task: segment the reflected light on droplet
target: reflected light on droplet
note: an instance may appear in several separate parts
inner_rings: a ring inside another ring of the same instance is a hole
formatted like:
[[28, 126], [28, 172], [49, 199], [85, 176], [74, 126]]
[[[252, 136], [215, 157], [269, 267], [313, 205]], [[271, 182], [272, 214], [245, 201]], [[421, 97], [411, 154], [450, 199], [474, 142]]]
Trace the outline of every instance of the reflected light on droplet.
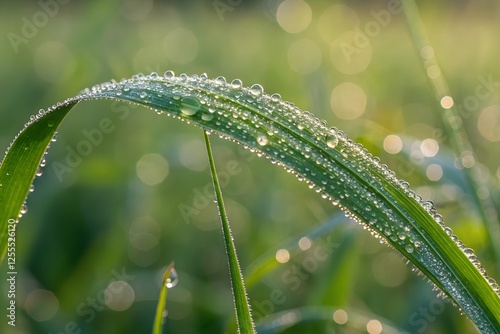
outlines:
[[432, 65], [427, 68], [427, 74], [429, 78], [434, 79], [440, 76], [441, 72], [439, 66], [435, 65]]
[[426, 175], [430, 181], [438, 181], [442, 178], [443, 174], [443, 171], [441, 166], [436, 164], [430, 164], [426, 169]]
[[302, 39], [295, 42], [289, 47], [288, 52], [288, 62], [291, 68], [296, 72], [300, 74], [307, 74], [311, 73], [315, 71], [320, 67], [322, 60], [322, 56], [321, 51], [317, 44], [310, 40], [306, 39]]
[[108, 307], [113, 310], [118, 311], [123, 311], [128, 309], [133, 303], [135, 299], [135, 293], [133, 289], [127, 282], [123, 281], [114, 281], [109, 284], [105, 291], [105, 302]]
[[421, 48], [420, 53], [421, 57], [425, 60], [428, 60], [434, 57], [434, 49], [432, 48], [433, 47], [428, 45]]
[[26, 298], [24, 308], [25, 306], [26, 311], [34, 320], [39, 321], [46, 321], [52, 319], [59, 309], [59, 302], [56, 296], [50, 291], [42, 289], [36, 289], [28, 294]]
[[348, 315], [344, 310], [340, 309], [338, 310], [336, 310], [333, 315], [333, 319], [336, 323], [341, 325], [345, 324], [348, 320]]
[[276, 252], [276, 260], [280, 263], [286, 263], [289, 261], [290, 257], [290, 256], [289, 252], [285, 249], [281, 249]]
[[198, 52], [198, 44], [199, 46], [198, 38], [189, 30], [182, 28], [177, 28], [169, 33], [164, 40], [164, 47], [163, 49], [168, 59], [176, 63], [181, 64], [186, 64], [192, 61], [196, 56]]
[[486, 139], [492, 142], [500, 141], [500, 105], [491, 105], [482, 110], [479, 116], [477, 123], [477, 127], [481, 135]]
[[373, 319], [368, 322], [366, 327], [369, 334], [378, 334], [382, 333], [382, 324], [377, 320]]
[[332, 111], [336, 114], [337, 117], [347, 120], [353, 120], [359, 118], [364, 113], [367, 102], [367, 98], [363, 89], [358, 85], [348, 82], [344, 82], [334, 88], [331, 95], [330, 103]]
[[137, 175], [141, 181], [148, 185], [155, 185], [161, 183], [167, 177], [169, 170], [169, 165], [167, 160], [158, 154], [146, 154], [140, 158], [136, 165], [136, 169]]
[[279, 6], [276, 14], [276, 18], [279, 24], [286, 32], [291, 33], [297, 33], [302, 31], [306, 29], [309, 25], [311, 21], [312, 17], [312, 11], [309, 5], [305, 1], [301, 0], [284, 0]]
[[308, 237], [302, 237], [298, 242], [299, 247], [301, 250], [305, 250], [309, 249], [312, 245], [312, 242], [310, 238]]
[[436, 140], [429, 138], [425, 139], [424, 139], [420, 145], [420, 149], [422, 153], [425, 157], [433, 157], [438, 153], [439, 149], [439, 145]]
[[384, 150], [389, 153], [391, 154], [395, 154], [399, 153], [402, 149], [403, 147], [403, 143], [401, 139], [398, 135], [389, 135], [384, 139], [383, 146]]
[[452, 107], [454, 103], [453, 98], [449, 96], [445, 96], [441, 99], [440, 103], [441, 105], [444, 109], [448, 109]]

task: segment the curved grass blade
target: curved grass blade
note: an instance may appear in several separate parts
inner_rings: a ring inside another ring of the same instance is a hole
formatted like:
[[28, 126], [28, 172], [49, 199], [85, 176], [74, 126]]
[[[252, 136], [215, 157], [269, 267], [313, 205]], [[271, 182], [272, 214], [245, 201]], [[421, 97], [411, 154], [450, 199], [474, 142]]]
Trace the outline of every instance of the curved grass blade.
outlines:
[[161, 288], [154, 320], [152, 334], [161, 334], [162, 332], [163, 321], [165, 317], [164, 316], [166, 310], [165, 308], [166, 304], [167, 292], [168, 288], [172, 287], [171, 276], [174, 271], [174, 262], [172, 262], [167, 268], [165, 272], [162, 280], [162, 284]]
[[[351, 140], [340, 130], [331, 128], [308, 112], [304, 112], [291, 103], [282, 101], [278, 94], [270, 95], [264, 93], [260, 84], [246, 89], [238, 79], [228, 84], [222, 76], [211, 81], [205, 76], [174, 76], [173, 72], [169, 71], [162, 77], [155, 73], [148, 76], [138, 75], [126, 81], [105, 83], [86, 90], [76, 98], [55, 108], [51, 113], [63, 112], [79, 100], [106, 99], [118, 99], [138, 104], [217, 133], [222, 137], [241, 144], [261, 156], [265, 156], [297, 176], [323, 197], [344, 210], [348, 216], [358, 221], [376, 237], [385, 241], [404, 255], [446, 295], [454, 301], [470, 318], [481, 331], [491, 333], [500, 333], [500, 299], [498, 295], [498, 286], [492, 278], [488, 277], [472, 250], [466, 247], [443, 223], [431, 202], [425, 202], [391, 171], [362, 147]], [[8, 151], [6, 159], [12, 154], [23, 160], [17, 149]], [[6, 231], [6, 218], [1, 223], [2, 231]], [[37, 121], [46, 126], [45, 116]], [[26, 188], [18, 190], [26, 194], [29, 187], [26, 183]], [[21, 208], [22, 203], [15, 203]], [[0, 171], [4, 173], [3, 164]]]
[[255, 333], [255, 330], [251, 315], [250, 305], [247, 294], [242, 273], [239, 264], [233, 238], [228, 219], [217, 174], [209, 137], [204, 130], [204, 136], [212, 179], [220, 218], [221, 222], [231, 280], [231, 284], [236, 313], [236, 319], [238, 327], [238, 333]]

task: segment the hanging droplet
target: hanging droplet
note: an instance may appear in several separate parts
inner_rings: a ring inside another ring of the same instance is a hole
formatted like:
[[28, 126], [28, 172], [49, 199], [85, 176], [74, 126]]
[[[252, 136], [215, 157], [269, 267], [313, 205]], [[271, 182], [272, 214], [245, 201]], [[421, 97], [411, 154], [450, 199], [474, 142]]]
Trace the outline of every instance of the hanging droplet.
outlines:
[[231, 87], [234, 89], [239, 89], [241, 88], [243, 84], [241, 80], [239, 79], [234, 79], [231, 83]]
[[40, 168], [38, 168], [36, 172], [36, 176], [40, 177], [43, 173], [43, 170]]
[[178, 280], [178, 275], [175, 269], [173, 268], [171, 268], [170, 274], [166, 281], [165, 282], [166, 287], [168, 288], [172, 288], [177, 285], [179, 278]]
[[200, 110], [201, 104], [198, 99], [194, 97], [189, 96], [187, 97], [182, 98], [180, 106], [180, 110], [183, 115], [188, 116], [192, 116], [194, 115]]
[[22, 216], [23, 215], [26, 214], [28, 212], [28, 208], [26, 202], [25, 202], [22, 207], [20, 212]]
[[265, 135], [261, 135], [257, 137], [257, 142], [260, 146], [264, 146], [268, 144], [268, 139]]
[[44, 158], [43, 157], [40, 163], [40, 167], [45, 167], [46, 165], [46, 159]]
[[255, 84], [251, 86], [250, 91], [251, 94], [257, 97], [261, 95], [262, 95], [263, 91], [263, 87], [262, 86], [258, 84]]
[[337, 145], [339, 140], [336, 134], [332, 132], [331, 132], [327, 135], [326, 140], [326, 142], [327, 146], [331, 148], [335, 148]]
[[[29, 192], [34, 192], [35, 187], [34, 186], [32, 183], [30, 186]], [[1, 183], [0, 185], [1, 187]]]

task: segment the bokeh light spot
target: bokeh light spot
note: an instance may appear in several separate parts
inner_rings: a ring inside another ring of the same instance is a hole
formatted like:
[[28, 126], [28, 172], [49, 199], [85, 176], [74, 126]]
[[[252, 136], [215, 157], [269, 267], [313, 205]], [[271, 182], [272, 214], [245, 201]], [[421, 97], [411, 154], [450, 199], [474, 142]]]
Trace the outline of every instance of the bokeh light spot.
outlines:
[[403, 143], [401, 139], [398, 135], [389, 135], [384, 139], [383, 146], [384, 150], [389, 153], [392, 154], [396, 154], [400, 152], [403, 148]]
[[135, 293], [133, 289], [127, 282], [123, 281], [114, 281], [109, 284], [105, 291], [105, 301], [107, 306], [111, 309], [117, 311], [124, 311], [128, 309], [133, 303], [135, 299]]
[[298, 242], [299, 247], [301, 250], [305, 250], [309, 249], [312, 245], [312, 242], [310, 238], [308, 237], [302, 237]]
[[36, 289], [28, 294], [26, 298], [24, 308], [25, 306], [26, 311], [34, 320], [39, 321], [46, 321], [52, 319], [59, 310], [59, 302], [56, 296], [50, 291], [42, 289]]
[[359, 86], [350, 82], [344, 82], [334, 88], [332, 92], [330, 102], [331, 108], [337, 117], [347, 120], [353, 120], [359, 118], [364, 113], [367, 102], [367, 98], [363, 89]]
[[449, 109], [453, 106], [454, 102], [452, 98], [453, 97], [448, 96], [444, 96], [441, 100], [440, 102], [442, 107], [445, 109]]
[[384, 286], [391, 287], [395, 287], [401, 285], [406, 279], [407, 275], [407, 271], [406, 267], [397, 254], [390, 252], [383, 252], [377, 256], [374, 260], [372, 265], [372, 269], [374, 276], [375, 280], [379, 283]]
[[382, 333], [383, 328], [381, 322], [375, 319], [371, 319], [367, 324], [367, 327], [366, 327], [369, 334], [378, 334]]
[[194, 171], [203, 171], [208, 165], [206, 157], [206, 149], [204, 143], [200, 140], [189, 140], [180, 145], [179, 150], [179, 159], [182, 165], [187, 168]]
[[296, 72], [300, 74], [307, 74], [311, 73], [315, 71], [320, 67], [322, 60], [322, 56], [321, 51], [317, 44], [310, 40], [306, 39], [302, 39], [295, 42], [289, 47], [288, 52], [288, 62], [291, 68]]
[[286, 32], [291, 33], [297, 33], [307, 29], [307, 28], [311, 22], [312, 16], [312, 11], [309, 5], [305, 1], [301, 0], [284, 0], [279, 6], [276, 14], [276, 18], [279, 24]]
[[341, 325], [346, 323], [348, 320], [348, 315], [345, 310], [340, 309], [338, 310], [336, 310], [333, 315], [333, 319], [336, 323]]
[[136, 169], [137, 175], [141, 181], [148, 185], [155, 185], [161, 183], [167, 176], [169, 172], [169, 166], [168, 161], [158, 154], [146, 154], [140, 158], [136, 165]]
[[478, 118], [477, 127], [480, 133], [483, 137], [489, 141], [494, 142], [500, 141], [500, 105], [491, 105], [482, 110]]
[[420, 145], [420, 149], [422, 153], [425, 157], [433, 157], [438, 153], [439, 149], [439, 145], [436, 140], [435, 140], [431, 138], [427, 138], [422, 141]]
[[331, 60], [335, 68], [340, 72], [346, 74], [357, 74], [365, 70], [371, 62], [373, 53], [370, 41], [363, 35], [354, 31], [347, 31], [336, 38], [331, 45], [330, 52]]
[[289, 252], [285, 249], [281, 249], [276, 252], [276, 260], [280, 263], [286, 263], [289, 261], [290, 257], [290, 256]]
[[426, 175], [430, 181], [438, 181], [442, 178], [443, 174], [443, 170], [441, 166], [437, 164], [430, 164], [426, 169]]

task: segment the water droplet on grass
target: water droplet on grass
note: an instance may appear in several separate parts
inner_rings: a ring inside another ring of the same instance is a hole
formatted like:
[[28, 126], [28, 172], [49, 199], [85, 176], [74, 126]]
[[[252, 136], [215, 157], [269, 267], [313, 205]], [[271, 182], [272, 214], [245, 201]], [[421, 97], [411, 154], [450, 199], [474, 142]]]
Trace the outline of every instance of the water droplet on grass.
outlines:
[[189, 96], [187, 97], [183, 97], [181, 101], [180, 110], [182, 114], [188, 116], [192, 116], [196, 114], [200, 109], [201, 105], [198, 99], [194, 97]]
[[271, 95], [271, 101], [277, 103], [275, 102], [279, 102], [281, 99], [281, 95], [277, 93], [275, 93]]
[[263, 87], [262, 86], [258, 84], [253, 84], [250, 89], [250, 93], [254, 96], [258, 97], [258, 96], [262, 95], [263, 91]]
[[170, 70], [169, 70], [164, 73], [164, 77], [168, 79], [171, 78], [175, 77], [175, 75], [174, 71]]
[[242, 81], [239, 79], [234, 79], [231, 83], [231, 87], [234, 89], [240, 89], [242, 86]]
[[260, 146], [264, 146], [268, 144], [268, 139], [265, 135], [261, 135], [257, 137], [257, 142]]
[[326, 138], [326, 142], [327, 146], [331, 148], [335, 148], [337, 146], [338, 142], [338, 138], [335, 133], [331, 132], [333, 133], [329, 133]]
[[173, 268], [172, 268], [169, 276], [165, 282], [165, 284], [167, 288], [172, 288], [177, 285], [179, 278], [178, 280], [178, 275], [175, 269]]

